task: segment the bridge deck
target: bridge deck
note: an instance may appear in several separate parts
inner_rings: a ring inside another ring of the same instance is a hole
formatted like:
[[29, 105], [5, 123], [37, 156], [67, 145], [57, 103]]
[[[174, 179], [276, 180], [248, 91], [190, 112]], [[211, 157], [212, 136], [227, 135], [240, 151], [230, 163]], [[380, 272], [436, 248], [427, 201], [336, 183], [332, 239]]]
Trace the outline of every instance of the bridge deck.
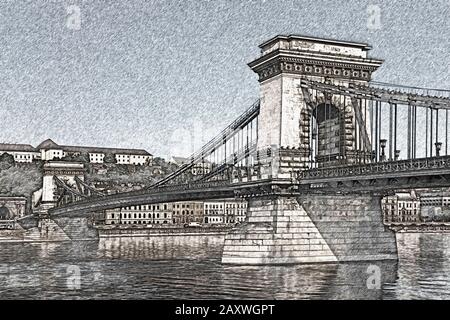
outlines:
[[386, 192], [398, 189], [450, 186], [450, 156], [430, 159], [420, 159], [356, 165], [331, 168], [314, 169], [299, 173], [298, 181], [276, 180], [269, 179], [249, 182], [235, 183], [226, 180], [186, 184], [162, 187], [90, 198], [61, 207], [52, 209], [48, 212], [53, 216], [62, 216], [66, 215], [75, 216], [97, 211], [122, 207], [168, 202], [231, 198], [236, 195], [236, 190], [253, 189], [273, 184], [280, 184], [298, 186], [298, 193], [322, 192], [322, 191], [338, 193], [345, 192]]
[[157, 188], [149, 190], [143, 190], [109, 195], [102, 197], [95, 197], [72, 203], [63, 207], [54, 208], [49, 211], [50, 215], [55, 216], [62, 216], [67, 215], [74, 216], [83, 215], [86, 213], [116, 208], [147, 204], [171, 202], [182, 201], [192, 201], [208, 199], [217, 199], [234, 197], [234, 191], [230, 187], [228, 182], [218, 181], [193, 185], [189, 184]]

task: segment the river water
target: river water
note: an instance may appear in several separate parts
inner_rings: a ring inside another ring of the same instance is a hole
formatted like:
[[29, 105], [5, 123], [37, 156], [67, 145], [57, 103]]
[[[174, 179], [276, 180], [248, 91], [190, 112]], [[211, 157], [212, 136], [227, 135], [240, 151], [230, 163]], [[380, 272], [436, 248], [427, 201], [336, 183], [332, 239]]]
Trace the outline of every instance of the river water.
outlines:
[[220, 260], [224, 237], [180, 237], [120, 239], [102, 239], [98, 241], [90, 241], [67, 243], [52, 243], [0, 244], [0, 299], [226, 299], [450, 299], [450, 234], [397, 234], [399, 262], [351, 263], [314, 265], [245, 267], [221, 265]]

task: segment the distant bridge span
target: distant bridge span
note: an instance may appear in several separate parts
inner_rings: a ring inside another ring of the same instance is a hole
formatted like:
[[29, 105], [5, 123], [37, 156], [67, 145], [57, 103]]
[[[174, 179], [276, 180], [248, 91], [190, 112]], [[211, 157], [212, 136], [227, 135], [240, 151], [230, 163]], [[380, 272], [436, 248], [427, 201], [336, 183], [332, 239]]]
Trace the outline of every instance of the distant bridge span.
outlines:
[[181, 201], [192, 201], [210, 199], [217, 199], [234, 197], [234, 191], [230, 187], [228, 183], [218, 182], [198, 185], [187, 184], [183, 185], [159, 188], [151, 191], [147, 190], [129, 192], [107, 195], [102, 197], [90, 198], [48, 210], [51, 217], [62, 217], [66, 216], [75, 217], [85, 216], [93, 212], [117, 208], [140, 205]]

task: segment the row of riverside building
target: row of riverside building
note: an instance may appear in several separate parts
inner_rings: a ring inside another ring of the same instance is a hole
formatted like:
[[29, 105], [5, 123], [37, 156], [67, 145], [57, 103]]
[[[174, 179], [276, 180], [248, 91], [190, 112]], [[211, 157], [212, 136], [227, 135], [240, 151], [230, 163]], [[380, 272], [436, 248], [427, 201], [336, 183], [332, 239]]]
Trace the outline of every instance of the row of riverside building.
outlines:
[[[108, 225], [121, 224], [184, 224], [194, 222], [206, 224], [232, 224], [244, 222], [247, 214], [247, 204], [246, 200], [224, 199], [226, 200], [179, 202], [150, 205], [134, 206], [106, 211], [104, 223]], [[450, 221], [450, 192], [446, 191], [430, 190], [431, 191], [422, 192], [418, 195], [415, 191], [407, 192], [400, 192], [391, 196], [383, 197], [381, 205], [385, 224], [398, 223], [408, 223], [436, 221]]]
[[133, 206], [118, 209], [106, 210], [103, 222], [98, 221], [107, 225], [128, 225], [132, 224], [137, 225], [160, 224], [187, 224], [191, 223], [208, 224], [234, 224], [244, 222], [247, 214], [247, 204], [246, 200], [226, 199], [221, 200], [207, 201], [192, 201]]
[[406, 223], [437, 221], [450, 221], [450, 191], [434, 190], [423, 191], [399, 192], [394, 195], [384, 197], [381, 204], [385, 223], [387, 224], [396, 223]]

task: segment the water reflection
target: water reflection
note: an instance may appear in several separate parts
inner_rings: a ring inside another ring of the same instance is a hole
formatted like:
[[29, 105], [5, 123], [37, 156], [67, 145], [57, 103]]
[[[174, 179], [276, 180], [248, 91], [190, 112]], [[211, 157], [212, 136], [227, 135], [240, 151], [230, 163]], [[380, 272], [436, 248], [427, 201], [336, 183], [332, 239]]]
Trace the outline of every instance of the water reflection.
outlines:
[[48, 258], [55, 254], [59, 247], [59, 243], [55, 242], [45, 242], [41, 243], [31, 243], [30, 245], [36, 249], [36, 252], [39, 258], [44, 259]]
[[448, 273], [450, 266], [450, 254], [449, 250], [450, 238], [450, 234], [432, 234], [416, 233], [408, 234], [405, 233], [397, 235], [397, 239], [399, 255], [399, 262], [398, 279], [394, 282], [387, 285], [385, 295], [387, 299], [450, 299], [450, 276]]
[[[409, 299], [450, 298], [450, 277], [447, 273], [450, 263], [450, 235], [428, 234], [399, 234], [398, 238], [399, 264], [390, 262], [352, 263], [282, 266], [230, 266], [221, 264], [223, 237], [196, 236], [149, 238], [103, 239], [99, 241], [66, 243], [24, 244], [0, 244], [0, 298], [50, 299], [55, 298], [86, 299], [218, 299], [222, 298], [249, 299]], [[379, 268], [381, 287], [367, 286], [373, 268]], [[78, 271], [79, 281], [74, 281]]]
[[[169, 238], [103, 239], [99, 242], [59, 243], [10, 245], [1, 247], [2, 255], [10, 258], [3, 264], [7, 266], [3, 273], [3, 285], [0, 291], [3, 298], [19, 297], [24, 298], [119, 298], [170, 299], [174, 298], [189, 299], [208, 298], [281, 299], [314, 299], [318, 298], [339, 299], [343, 298], [358, 299], [373, 299], [381, 297], [381, 290], [368, 290], [366, 284], [368, 276], [366, 264], [278, 266], [248, 267], [244, 266], [225, 266], [220, 263], [223, 241], [223, 237], [193, 237], [188, 236]], [[73, 288], [73, 267], [78, 268], [80, 277], [79, 286]]]
[[132, 238], [112, 238], [100, 239], [99, 244], [98, 256], [112, 258], [138, 259], [159, 260], [197, 259], [206, 259], [211, 256], [215, 256], [221, 251], [224, 240], [224, 236], [178, 236], [176, 237], [150, 237], [146, 238], [142, 237]]

